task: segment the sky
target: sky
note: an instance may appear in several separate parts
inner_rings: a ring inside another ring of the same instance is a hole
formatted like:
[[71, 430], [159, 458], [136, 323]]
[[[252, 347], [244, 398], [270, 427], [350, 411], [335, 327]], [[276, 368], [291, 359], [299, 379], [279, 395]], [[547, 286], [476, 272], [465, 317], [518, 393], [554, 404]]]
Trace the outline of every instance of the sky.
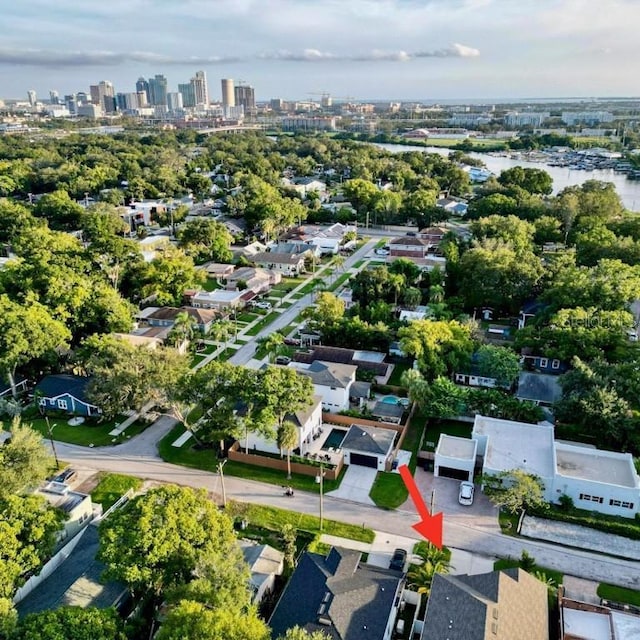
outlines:
[[551, 97], [636, 96], [640, 94], [640, 0], [94, 0], [0, 0], [2, 31], [0, 35], [0, 97], [25, 99], [30, 88], [45, 100], [52, 89], [65, 93], [84, 91], [101, 80], [112, 80], [118, 93], [134, 91], [138, 76], [166, 74], [171, 92], [201, 69], [207, 72], [211, 100], [221, 100], [220, 78], [232, 78], [255, 86], [257, 101], [276, 97], [302, 100], [326, 91], [337, 98], [396, 100], [514, 99]]

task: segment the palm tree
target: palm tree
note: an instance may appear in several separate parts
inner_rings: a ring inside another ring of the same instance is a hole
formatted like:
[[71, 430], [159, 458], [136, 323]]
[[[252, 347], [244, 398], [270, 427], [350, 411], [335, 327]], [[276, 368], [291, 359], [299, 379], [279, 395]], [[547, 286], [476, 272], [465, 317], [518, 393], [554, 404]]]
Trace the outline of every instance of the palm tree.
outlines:
[[409, 587], [419, 593], [429, 594], [435, 573], [448, 574], [452, 568], [450, 564], [450, 555], [448, 550], [438, 548], [430, 544], [424, 549], [419, 549], [415, 552], [422, 558], [422, 563], [418, 565], [413, 565], [407, 575]]
[[233, 323], [228, 320], [222, 320], [213, 324], [211, 328], [211, 332], [213, 339], [217, 342], [224, 342], [225, 348], [225, 352], [228, 347], [228, 341], [230, 336], [233, 335]]
[[400, 293], [404, 287], [406, 283], [406, 279], [402, 274], [398, 274], [390, 273], [388, 277], [388, 284], [390, 288], [394, 294], [394, 306], [397, 307], [398, 297]]
[[429, 298], [430, 302], [438, 304], [443, 302], [444, 298], [444, 287], [438, 284], [432, 284], [429, 290]]
[[287, 451], [287, 479], [291, 479], [291, 472], [290, 457], [291, 451], [298, 443], [298, 430], [295, 424], [289, 420], [285, 420], [278, 429], [277, 436], [277, 444], [281, 451], [284, 449]]
[[284, 336], [278, 332], [274, 332], [269, 335], [256, 340], [257, 343], [264, 348], [267, 353], [269, 358], [269, 362], [273, 362], [274, 358], [278, 355], [281, 347], [284, 343]]
[[169, 333], [168, 338], [169, 343], [174, 346], [178, 346], [186, 340], [191, 342], [198, 328], [196, 319], [185, 311], [184, 311], [177, 314], [173, 325]]
[[332, 262], [335, 267], [336, 271], [340, 271], [343, 270], [345, 262], [345, 257], [341, 255], [337, 254], [334, 258]]

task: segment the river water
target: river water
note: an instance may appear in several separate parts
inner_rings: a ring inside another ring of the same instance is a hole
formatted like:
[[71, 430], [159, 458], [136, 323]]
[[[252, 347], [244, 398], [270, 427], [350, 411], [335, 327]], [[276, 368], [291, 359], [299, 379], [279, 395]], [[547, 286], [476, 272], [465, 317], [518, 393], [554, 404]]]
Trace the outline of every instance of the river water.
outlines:
[[[491, 155], [486, 153], [471, 152], [466, 155], [482, 160], [487, 169], [496, 175], [505, 170], [517, 166], [544, 169], [553, 178], [553, 190], [554, 194], [571, 185], [579, 185], [588, 180], [594, 179], [613, 183], [626, 208], [632, 211], [640, 211], [640, 181], [628, 180], [624, 174], [616, 173], [612, 170], [596, 170], [590, 171], [572, 170], [562, 167], [552, 167], [542, 163]], [[438, 154], [447, 157], [452, 150], [447, 148], [423, 146], [378, 143], [374, 145], [394, 153], [409, 151], [425, 151]]]

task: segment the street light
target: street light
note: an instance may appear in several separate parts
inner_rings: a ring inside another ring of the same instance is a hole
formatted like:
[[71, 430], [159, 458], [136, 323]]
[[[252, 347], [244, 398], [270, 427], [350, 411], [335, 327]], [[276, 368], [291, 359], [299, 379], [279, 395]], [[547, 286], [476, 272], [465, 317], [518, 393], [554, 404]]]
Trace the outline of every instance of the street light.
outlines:
[[223, 468], [226, 463], [228, 459], [224, 459], [224, 460], [218, 463], [217, 467], [220, 475], [223, 500], [223, 506], [225, 509], [227, 504], [225, 487], [224, 483], [224, 479]]

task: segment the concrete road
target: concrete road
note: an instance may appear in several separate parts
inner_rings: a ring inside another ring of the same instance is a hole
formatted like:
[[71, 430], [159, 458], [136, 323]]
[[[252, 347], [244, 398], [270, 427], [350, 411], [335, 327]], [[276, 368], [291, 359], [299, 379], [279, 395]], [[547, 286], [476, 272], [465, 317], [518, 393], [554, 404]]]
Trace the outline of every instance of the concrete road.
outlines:
[[[525, 549], [542, 565], [577, 577], [640, 589], [640, 562], [624, 560], [552, 544], [504, 536], [482, 519], [477, 523], [467, 516], [445, 515], [444, 541], [447, 546], [487, 556], [516, 557]], [[221, 501], [222, 487], [220, 475], [169, 464], [159, 460], [154, 444], [176, 423], [170, 417], [164, 417], [132, 441], [112, 447], [89, 449], [57, 442], [58, 456], [79, 469], [125, 473], [158, 482], [169, 482], [188, 486], [205, 488]], [[416, 521], [416, 513], [406, 510], [387, 511], [376, 507], [324, 496], [324, 513], [326, 518], [369, 527], [377, 531], [416, 539], [417, 535], [411, 527]], [[297, 491], [294, 499], [283, 496], [280, 487], [225, 475], [224, 482], [228, 499], [273, 506], [313, 514], [319, 514], [319, 496]]]
[[[311, 295], [307, 295], [294, 302], [292, 306], [285, 310], [266, 327], [259, 332], [252, 340], [238, 349], [234, 355], [229, 358], [229, 362], [236, 365], [246, 365], [253, 357], [257, 348], [257, 339], [268, 335], [291, 324], [304, 309], [309, 306], [311, 299]], [[350, 256], [346, 259], [342, 269], [346, 271], [372, 251], [378, 240], [372, 238]], [[384, 233], [388, 236], [388, 231]]]

